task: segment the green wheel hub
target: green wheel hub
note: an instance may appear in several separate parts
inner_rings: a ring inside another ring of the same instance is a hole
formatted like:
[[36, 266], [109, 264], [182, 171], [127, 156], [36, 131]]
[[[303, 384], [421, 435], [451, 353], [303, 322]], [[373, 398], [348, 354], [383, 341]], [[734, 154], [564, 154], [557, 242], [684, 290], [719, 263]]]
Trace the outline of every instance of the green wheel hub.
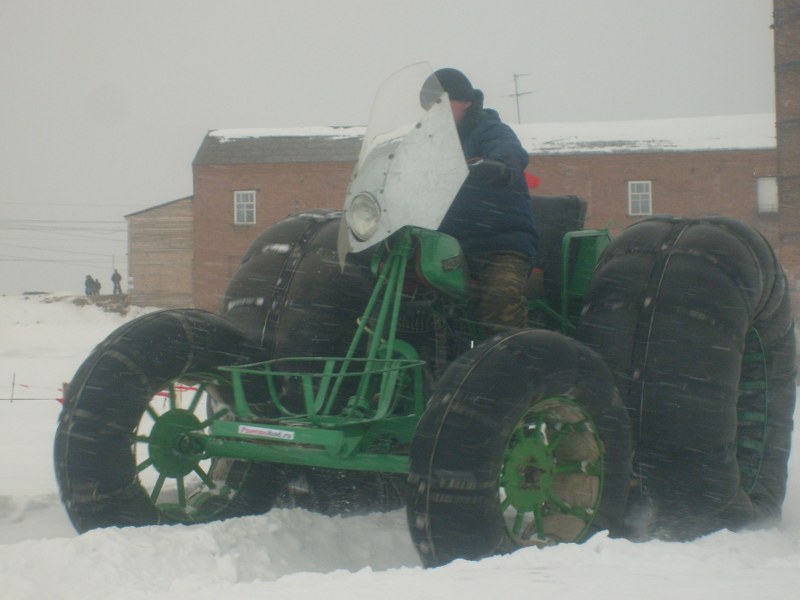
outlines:
[[594, 424], [589, 416], [578, 404], [567, 398], [548, 398], [538, 403], [525, 414], [514, 431], [506, 448], [499, 481], [500, 507], [508, 534], [520, 545], [546, 545], [568, 541], [581, 541], [593, 520], [601, 499], [603, 476], [602, 444]]
[[151, 429], [148, 446], [149, 456], [155, 469], [169, 478], [176, 478], [183, 477], [196, 470], [202, 456], [195, 453], [200, 451], [186, 434], [202, 429], [202, 425], [199, 419], [192, 413], [184, 409], [173, 409], [161, 415]]
[[[160, 512], [172, 520], [180, 522], [205, 522], [224, 509], [233, 501], [236, 494], [227, 484], [234, 461], [219, 459], [210, 460], [204, 453], [201, 444], [190, 434], [202, 431], [209, 424], [204, 415], [197, 415], [207, 411], [211, 399], [207, 392], [210, 385], [228, 384], [218, 378], [200, 374], [186, 377], [194, 383], [188, 384], [172, 381], [147, 405], [137, 436], [137, 472], [153, 503]], [[213, 417], [219, 417], [224, 410]]]
[[509, 502], [519, 511], [531, 512], [548, 501], [548, 494], [553, 485], [556, 463], [552, 455], [548, 451], [546, 441], [537, 437], [521, 437], [508, 456], [502, 482]]

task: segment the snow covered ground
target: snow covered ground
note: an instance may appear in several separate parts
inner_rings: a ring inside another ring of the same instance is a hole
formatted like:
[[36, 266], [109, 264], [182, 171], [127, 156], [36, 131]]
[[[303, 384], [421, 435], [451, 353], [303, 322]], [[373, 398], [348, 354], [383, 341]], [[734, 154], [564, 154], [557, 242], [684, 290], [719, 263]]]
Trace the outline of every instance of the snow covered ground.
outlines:
[[[289, 598], [300, 600], [447, 598], [472, 599], [551, 597], [568, 600], [592, 597], [623, 599], [783, 599], [795, 597], [800, 586], [800, 451], [792, 456], [784, 521], [778, 528], [742, 533], [720, 532], [690, 543], [632, 543], [599, 535], [584, 544], [521, 550], [512, 555], [473, 562], [459, 561], [438, 569], [422, 570], [408, 535], [403, 512], [347, 518], [329, 518], [297, 509], [272, 511], [266, 515], [204, 525], [97, 530], [77, 536], [59, 502], [52, 466], [52, 441], [59, 409], [60, 390], [95, 345], [120, 324], [144, 312], [141, 308], [124, 317], [90, 306], [78, 307], [67, 298], [0, 296], [0, 599], [150, 599]], [[800, 434], [794, 433], [794, 448], [800, 447]]]

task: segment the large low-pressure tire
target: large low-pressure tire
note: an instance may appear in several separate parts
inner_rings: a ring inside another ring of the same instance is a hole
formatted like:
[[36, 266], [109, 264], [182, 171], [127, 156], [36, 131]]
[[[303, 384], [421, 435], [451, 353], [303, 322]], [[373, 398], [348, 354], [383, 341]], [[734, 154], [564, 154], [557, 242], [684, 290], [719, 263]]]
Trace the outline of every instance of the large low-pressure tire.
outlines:
[[455, 361], [440, 379], [419, 424], [410, 451], [410, 495], [406, 509], [411, 535], [425, 566], [438, 566], [458, 558], [477, 559], [525, 546], [582, 541], [600, 529], [614, 530], [623, 517], [630, 479], [631, 439], [627, 414], [615, 388], [611, 374], [597, 355], [573, 340], [551, 331], [526, 330], [490, 339]]
[[795, 338], [786, 278], [770, 245], [757, 231], [733, 219], [720, 217], [693, 219], [655, 217], [629, 227], [609, 245], [598, 264], [585, 300], [583, 316], [576, 337], [603, 357], [629, 410], [634, 436], [634, 467], [637, 486], [627, 517], [627, 536], [639, 539], [654, 537], [685, 540], [723, 528], [735, 529], [779, 519], [785, 491], [795, 398]]
[[227, 288], [223, 303], [223, 314], [245, 332], [271, 356], [333, 356], [344, 355], [375, 283], [370, 270], [370, 251], [348, 255], [344, 270], [340, 266], [336, 246], [342, 212], [317, 210], [292, 215], [278, 222], [266, 230], [252, 243]]
[[185, 431], [201, 429], [209, 411], [221, 410], [230, 400], [230, 386], [219, 366], [250, 362], [260, 358], [260, 350], [250, 344], [239, 330], [223, 317], [198, 310], [181, 309], [152, 312], [121, 326], [96, 347], [77, 372], [69, 386], [57, 430], [54, 449], [55, 469], [63, 503], [75, 528], [80, 532], [99, 527], [201, 522], [251, 514], [260, 514], [270, 509], [280, 488], [271, 465], [221, 459], [203, 461], [171, 450]]

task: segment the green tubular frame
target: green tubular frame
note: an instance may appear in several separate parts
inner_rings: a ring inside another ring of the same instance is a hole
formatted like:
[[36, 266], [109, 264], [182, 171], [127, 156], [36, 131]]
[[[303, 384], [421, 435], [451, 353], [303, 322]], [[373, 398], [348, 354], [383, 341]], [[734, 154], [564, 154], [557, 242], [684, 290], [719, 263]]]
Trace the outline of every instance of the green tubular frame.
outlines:
[[[453, 243], [430, 239], [437, 234], [411, 227], [395, 232], [375, 253], [372, 264], [376, 283], [344, 357], [284, 357], [248, 365], [219, 367], [229, 373], [234, 394], [231, 419], [212, 418], [193, 430], [183, 426], [173, 449], [185, 459], [199, 461], [211, 456], [338, 469], [374, 471], [403, 474], [409, 471], [407, 449], [426, 403], [423, 387], [423, 363], [413, 346], [396, 337], [406, 273], [411, 258], [420, 245], [432, 249], [425, 271], [436, 276], [456, 302], [468, 299], [461, 294], [465, 271], [456, 264]], [[538, 299], [539, 307], [550, 312], [565, 333], [574, 330], [576, 316], [569, 314], [570, 300], [584, 294], [598, 256], [611, 238], [607, 229], [570, 232], [563, 238], [561, 305], [553, 307]], [[254, 378], [265, 381], [270, 400], [278, 412], [276, 418], [259, 418], [249, 407], [244, 384]], [[281, 398], [282, 386], [287, 380], [296, 383], [302, 397], [302, 409], [291, 409]], [[574, 254], [570, 269], [570, 252]]]
[[[331, 468], [402, 473], [408, 473], [407, 447], [425, 405], [423, 386], [423, 362], [412, 345], [396, 338], [406, 269], [416, 244], [412, 229], [405, 229], [394, 236], [375, 254], [382, 262], [375, 286], [345, 355], [341, 357], [286, 357], [248, 365], [220, 367], [230, 373], [234, 396], [234, 420], [213, 421], [208, 434], [192, 432], [193, 443], [184, 446], [196, 448], [198, 459], [213, 456]], [[260, 419], [250, 410], [245, 393], [245, 377], [266, 378], [270, 399], [282, 416], [275, 419]], [[300, 383], [304, 412], [292, 412], [280, 399], [280, 386], [287, 378]], [[366, 351], [363, 357], [355, 357], [366, 337]], [[343, 387], [347, 380], [353, 381], [355, 386]], [[345, 398], [345, 389], [352, 390]]]
[[[554, 306], [545, 299], [537, 298], [529, 302], [529, 307], [543, 312], [557, 324], [560, 331], [565, 334], [572, 334], [576, 331], [579, 315], [571, 309], [571, 301], [582, 299], [586, 293], [595, 267], [601, 254], [611, 240], [610, 230], [606, 228], [567, 232], [562, 239], [561, 260], [561, 280], [560, 301], [558, 306]], [[570, 260], [573, 253], [575, 258]]]

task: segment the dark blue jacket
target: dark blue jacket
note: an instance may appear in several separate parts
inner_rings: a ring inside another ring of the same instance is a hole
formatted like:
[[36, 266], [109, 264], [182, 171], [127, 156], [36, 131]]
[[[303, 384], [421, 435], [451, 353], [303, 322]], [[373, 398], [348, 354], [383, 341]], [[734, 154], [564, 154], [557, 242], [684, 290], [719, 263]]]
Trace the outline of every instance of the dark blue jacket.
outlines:
[[511, 128], [500, 120], [498, 113], [494, 110], [481, 108], [475, 113], [466, 117], [459, 130], [463, 150], [467, 160], [481, 158], [503, 162], [510, 170], [511, 174], [508, 184], [502, 188], [468, 178], [456, 196], [439, 229], [459, 240], [466, 255], [497, 251], [515, 251], [529, 257], [533, 266], [538, 248], [538, 235], [534, 222], [529, 192], [524, 172], [530, 158]]

